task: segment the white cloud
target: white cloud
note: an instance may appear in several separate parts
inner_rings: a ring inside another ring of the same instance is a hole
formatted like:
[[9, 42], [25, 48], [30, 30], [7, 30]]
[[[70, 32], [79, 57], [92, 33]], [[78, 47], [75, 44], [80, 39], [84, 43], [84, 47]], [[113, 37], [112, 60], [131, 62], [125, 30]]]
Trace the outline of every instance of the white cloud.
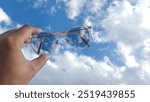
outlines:
[[[150, 84], [150, 77], [149, 72], [150, 74], [149, 65], [150, 65], [149, 60], [144, 60], [150, 57], [146, 57], [150, 52], [149, 40], [147, 40], [148, 33], [149, 31], [148, 27], [149, 23], [144, 21], [146, 18], [146, 13], [140, 13], [144, 10], [147, 13], [148, 8], [140, 5], [132, 6], [129, 2], [125, 1], [115, 1], [113, 6], [110, 6], [107, 11], [108, 11], [108, 16], [103, 20], [102, 24], [105, 30], [108, 32], [109, 36], [104, 37], [102, 33], [104, 33], [102, 30], [101, 33], [97, 27], [100, 26], [101, 20], [98, 20], [102, 17], [96, 12], [101, 11], [101, 6], [98, 4], [90, 4], [86, 6], [91, 8], [84, 12], [90, 12], [94, 14], [94, 16], [85, 17], [85, 25], [91, 25], [96, 27], [97, 31], [92, 31], [93, 37], [98, 42], [106, 41], [111, 40], [116, 42], [118, 46], [118, 52], [121, 53], [124, 59], [125, 66], [119, 67], [112, 64], [108, 57], [105, 57], [105, 60], [101, 61], [96, 60], [90, 56], [80, 55], [67, 51], [61, 54], [57, 53], [57, 55], [53, 55], [53, 61], [48, 61], [46, 65], [41, 70], [34, 78], [31, 82], [31, 84]], [[83, 11], [83, 4], [79, 5], [78, 1], [72, 0], [65, 0], [67, 14], [70, 19], [74, 19], [78, 17]], [[24, 53], [28, 59], [32, 59], [37, 57], [31, 50], [28, 46], [24, 51]], [[138, 57], [142, 56], [143, 54], [144, 58], [140, 59]], [[138, 52], [139, 46], [142, 46], [140, 50]], [[144, 37], [141, 35], [143, 34], [147, 35]], [[85, 0], [81, 1], [85, 4]], [[140, 53], [137, 57], [136, 53]], [[76, 4], [75, 7], [71, 5]], [[96, 1], [95, 3], [100, 3]], [[136, 45], [137, 47], [133, 46]]]
[[102, 39], [102, 32], [100, 33], [98, 33], [100, 29], [100, 24], [101, 20], [104, 15], [104, 10], [102, 10], [102, 8], [107, 2], [107, 0], [57, 0], [57, 3], [62, 2], [64, 2], [65, 6], [66, 6], [65, 11], [66, 9], [67, 16], [68, 18], [74, 20], [79, 18], [77, 17], [82, 17], [82, 18], [84, 21], [84, 25], [91, 25], [92, 27], [92, 32], [91, 30], [92, 36], [92, 41], [97, 42], [105, 41], [106, 39], [103, 37]]
[[127, 0], [123, 0], [125, 1], [114, 1], [114, 3], [107, 9], [108, 13], [108, 16], [102, 21], [102, 25], [104, 29], [108, 32], [108, 39], [111, 40], [124, 43], [124, 44], [131, 45], [135, 46], [141, 44], [142, 42], [150, 37], [150, 27], [149, 29], [150, 23], [148, 19], [150, 16], [150, 8], [141, 4], [139, 4], [134, 6], [130, 4]]
[[[120, 1], [117, 1], [117, 0], [113, 2], [111, 6], [107, 9], [108, 15], [101, 23], [103, 27], [106, 31], [107, 32], [107, 36], [106, 38], [117, 43], [118, 47], [118, 52], [120, 52], [124, 58], [125, 68], [128, 70], [132, 70], [134, 74], [132, 77], [134, 76], [134, 78], [138, 76], [139, 78], [136, 79], [140, 80], [144, 80], [140, 82], [143, 83], [149, 83], [145, 80], [149, 80], [149, 76], [150, 68], [149, 69], [150, 63], [150, 48], [149, 44], [150, 38], [150, 27], [149, 29], [150, 24], [148, 19], [150, 16], [150, 14], [149, 1], [139, 0], [137, 0], [135, 4], [133, 5], [129, 4], [131, 3], [126, 0]], [[128, 71], [126, 71], [127, 76], [129, 76], [130, 72]]]
[[84, 9], [88, 9], [86, 10], [92, 14], [97, 14], [98, 15], [102, 13], [100, 12], [103, 12], [102, 8], [107, 1], [108, 0], [90, 0], [85, 2], [87, 3], [85, 4], [86, 8]]
[[142, 4], [146, 6], [150, 6], [150, 1], [148, 0], [137, 0], [137, 3]]
[[91, 26], [93, 26], [91, 21], [90, 18], [91, 17], [88, 17], [84, 19], [84, 25]]
[[66, 13], [67, 13], [69, 18], [71, 19], [75, 19], [78, 15], [79, 16], [83, 8], [86, 1], [87, 0], [64, 0], [64, 2], [66, 6]]
[[0, 34], [1, 34], [6, 31], [9, 29], [3, 28], [0, 27]]
[[[10, 18], [4, 10], [0, 7], [0, 34], [1, 34], [9, 29], [9, 27], [8, 26], [12, 24], [11, 18]], [[1, 26], [1, 24], [4, 24], [4, 26]]]
[[[93, 32], [92, 33], [92, 39], [93, 39], [92, 41], [96, 42], [105, 41], [104, 36], [102, 39], [101, 33], [97, 33], [100, 32], [95, 29], [99, 29], [101, 20], [105, 13], [104, 12], [106, 11], [102, 10], [102, 7], [109, 1], [105, 0], [56, 0], [56, 5], [51, 7], [50, 10], [46, 10], [46, 12], [50, 12], [53, 16], [59, 9], [60, 11], [60, 8], [64, 8], [64, 6], [63, 6], [59, 3], [62, 2], [65, 4], [65, 11], [67, 15], [68, 18], [72, 20], [78, 19], [78, 17], [82, 16], [85, 22], [83, 23], [86, 25], [92, 25]], [[33, 5], [34, 8], [37, 8], [43, 6], [47, 3], [47, 0], [36, 0]]]
[[44, 4], [48, 2], [48, 0], [35, 0], [33, 3], [33, 8], [38, 8], [44, 6], [42, 5], [46, 5]]
[[22, 26], [22, 24], [17, 23], [13, 22], [10, 16], [0, 7], [0, 34], [1, 34], [9, 30], [14, 28], [18, 28]]
[[136, 67], [140, 66], [139, 65], [135, 58], [134, 54], [132, 54], [133, 50], [132, 47], [124, 45], [125, 44], [118, 43], [118, 47], [119, 51], [125, 59], [125, 63], [127, 67], [134, 67], [132, 68]]
[[[117, 65], [112, 64], [109, 58], [105, 57], [103, 61], [97, 60], [89, 56], [83, 55], [78, 55], [75, 53], [67, 51], [61, 54], [57, 53], [57, 55], [53, 55], [53, 61], [48, 61], [47, 63], [41, 70], [34, 78], [31, 82], [31, 84], [150, 84], [150, 67], [149, 69], [150, 63], [150, 49], [149, 28], [150, 24], [148, 19], [149, 17], [150, 11], [147, 3], [143, 3], [142, 0], [136, 1], [138, 4], [132, 5], [126, 0], [120, 1], [116, 0], [107, 10], [108, 15], [104, 19], [101, 23], [101, 15], [103, 12], [101, 9], [102, 5], [107, 1], [99, 0], [88, 0], [92, 2], [88, 2], [83, 0], [77, 2], [77, 0], [64, 0], [66, 7], [67, 14], [70, 19], [75, 19], [82, 14], [89, 15], [84, 18], [85, 20], [85, 24], [94, 26], [95, 29], [92, 31], [93, 37], [98, 42], [108, 41], [110, 40], [116, 43], [118, 47], [118, 53], [120, 53], [124, 59], [125, 66], [119, 67], [115, 66]], [[31, 51], [33, 51], [30, 46], [26, 46], [23, 51], [23, 52], [27, 59], [30, 60], [38, 56]], [[101, 24], [109, 36], [102, 36], [105, 32], [98, 29]], [[34, 7], [40, 7], [44, 3], [39, 3]], [[3, 31], [7, 29], [0, 27], [0, 31]], [[39, 2], [46, 2], [47, 1], [39, 0]], [[6, 22], [3, 18], [2, 22]], [[58, 0], [61, 1], [63, 0]]]
[[91, 38], [92, 42], [99, 43], [104, 42], [108, 42], [108, 38], [107, 40], [103, 35], [104, 32], [100, 31], [93, 31], [93, 29], [91, 33], [92, 35], [91, 34], [92, 40]]
[[61, 2], [65, 2], [64, 3], [66, 7], [66, 12], [68, 16], [68, 18], [72, 19], [72, 20], [76, 19], [79, 15], [86, 15], [87, 13], [94, 14], [101, 13], [101, 8], [105, 2], [107, 0], [57, 0], [57, 3]]
[[[39, 79], [39, 84], [40, 82], [51, 84], [95, 84], [104, 83], [99, 80], [103, 80], [103, 78], [108, 78], [108, 76], [112, 75], [114, 71], [114, 69], [110, 67], [110, 66], [105, 63], [100, 63], [93, 59], [87, 56], [77, 56], [77, 55], [67, 51], [64, 54], [60, 55], [56, 55], [55, 58], [55, 62], [52, 62], [54, 67], [50, 66], [52, 65], [48, 63], [45, 67], [45, 71], [43, 69], [43, 73], [39, 73], [40, 74], [43, 76], [44, 76], [43, 79]], [[43, 74], [45, 73], [46, 70], [47, 74], [45, 75], [42, 75]], [[34, 81], [30, 83], [34, 83]], [[108, 81], [104, 82], [107, 83], [107, 82]], [[45, 78], [47, 79], [46, 81]], [[108, 74], [109, 73], [111, 74]]]
[[[47, 68], [47, 75], [42, 79], [36, 77], [31, 83], [37, 82], [35, 80], [37, 78], [40, 82], [50, 84], [150, 84], [150, 67], [149, 69], [150, 63], [150, 44], [149, 46], [150, 38], [149, 40], [150, 27], [149, 29], [150, 24], [148, 19], [150, 14], [148, 4], [141, 0], [133, 1], [134, 5], [130, 4], [130, 2], [126, 0], [120, 1], [116, 0], [107, 10], [108, 14], [101, 23], [104, 29], [108, 35], [104, 39], [110, 40], [116, 43], [118, 47], [118, 53], [120, 53], [124, 59], [125, 66], [119, 67], [112, 64], [110, 60], [106, 56], [106, 60], [102, 61], [98, 61], [88, 56], [82, 55], [78, 55], [71, 52], [66, 52], [63, 54], [55, 56], [55, 62], [51, 62], [55, 67], [55, 68], [47, 64], [43, 70], [39, 74], [42, 76], [45, 72]], [[98, 13], [93, 16], [87, 17], [85, 19], [85, 24], [88, 24], [99, 27], [98, 26], [101, 21], [102, 20], [98, 21], [98, 18], [101, 19], [101, 17]], [[80, 11], [72, 8], [70, 12], [79, 12], [71, 17], [68, 13], [68, 17], [73, 19], [80, 15], [81, 11], [83, 11], [81, 5]], [[94, 35], [98, 42], [101, 42], [101, 33], [97, 31]], [[96, 8], [92, 11], [100, 11], [100, 9]], [[67, 4], [67, 9], [72, 5]], [[86, 11], [89, 12], [90, 10]]]
[[53, 16], [57, 11], [56, 6], [52, 6], [50, 10], [50, 12]]
[[84, 20], [84, 24], [83, 25], [89, 26], [93, 27], [90, 29], [91, 35], [90, 34], [91, 38], [90, 40], [97, 43], [98, 41], [98, 43], [102, 42], [106, 42], [106, 39], [102, 36], [103, 32], [101, 31], [97, 31], [92, 28], [96, 26], [95, 25], [90, 18], [91, 17], [86, 17]]
[[148, 1], [138, 0], [136, 5], [132, 5], [126, 0], [122, 1], [114, 1], [112, 5], [107, 9], [108, 15], [102, 22], [102, 25], [103, 27], [106, 31], [108, 33], [106, 38], [117, 43], [117, 44], [121, 44], [119, 50], [122, 54], [124, 57], [126, 61], [126, 65], [132, 67], [139, 66], [139, 68], [143, 68], [142, 64], [143, 66], [146, 60], [147, 61], [150, 63], [149, 57], [145, 57], [150, 55], [149, 52], [149, 43], [148, 45], [150, 38], [150, 27], [149, 29], [150, 23], [148, 18], [150, 17], [150, 8], [146, 5], [149, 5]]
[[11, 19], [10, 18], [2, 8], [0, 8], [0, 23], [5, 23], [7, 25], [11, 24]]
[[[70, 52], [67, 51], [63, 53], [63, 54], [55, 56], [55, 60], [56, 61], [52, 62], [49, 61], [43, 68], [34, 78], [31, 82], [30, 84], [123, 84], [121, 83], [128, 84], [149, 84], [150, 79], [149, 70], [142, 69], [138, 68], [134, 68], [124, 67], [119, 68], [111, 64], [109, 64], [109, 59], [107, 58], [103, 61], [97, 61], [94, 59], [88, 56], [82, 55], [78, 56], [77, 54]], [[147, 65], [146, 63], [145, 66]]]

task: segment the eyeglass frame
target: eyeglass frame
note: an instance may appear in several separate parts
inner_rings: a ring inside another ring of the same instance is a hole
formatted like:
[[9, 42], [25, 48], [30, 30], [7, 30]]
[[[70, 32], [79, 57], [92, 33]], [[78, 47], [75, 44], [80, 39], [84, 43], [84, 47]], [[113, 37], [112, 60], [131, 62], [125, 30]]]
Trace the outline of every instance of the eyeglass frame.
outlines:
[[[76, 26], [78, 27], [74, 27], [68, 30], [69, 31], [58, 32], [52, 33], [42, 32], [36, 35], [32, 36], [31, 41], [31, 45], [34, 50], [37, 54], [40, 54], [41, 49], [43, 42], [44, 44], [44, 40], [46, 37], [55, 36], [62, 36], [70, 34], [79, 34], [81, 39], [82, 39], [82, 41], [87, 45], [85, 46], [90, 47], [89, 42], [90, 41], [86, 41], [80, 34], [82, 33], [77, 33], [71, 32], [69, 33], [70, 30], [74, 28], [80, 27], [84, 27], [83, 28], [79, 30], [83, 30], [88, 29], [88, 32], [90, 28], [91, 30], [91, 26]], [[37, 51], [35, 50], [32, 44], [32, 38], [38, 38], [41, 37], [42, 39], [40, 43], [39, 47]], [[46, 35], [37, 36], [40, 34], [41, 34], [43, 33]]]

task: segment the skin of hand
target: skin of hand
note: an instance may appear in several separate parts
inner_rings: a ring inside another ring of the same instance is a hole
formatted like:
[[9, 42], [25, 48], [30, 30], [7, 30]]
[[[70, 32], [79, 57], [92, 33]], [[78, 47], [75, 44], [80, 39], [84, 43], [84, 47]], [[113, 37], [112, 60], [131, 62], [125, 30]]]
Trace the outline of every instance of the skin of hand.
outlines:
[[48, 56], [47, 54], [41, 55], [37, 58], [30, 61], [27, 60], [22, 53], [21, 49], [23, 48], [25, 43], [29, 43], [30, 41], [31, 36], [39, 33], [43, 30], [40, 29], [32, 26], [26, 25], [21, 27], [20, 28], [8, 31], [0, 35], [0, 84], [9, 85], [28, 84], [35, 74], [44, 66], [46, 62], [49, 58], [49, 54]]

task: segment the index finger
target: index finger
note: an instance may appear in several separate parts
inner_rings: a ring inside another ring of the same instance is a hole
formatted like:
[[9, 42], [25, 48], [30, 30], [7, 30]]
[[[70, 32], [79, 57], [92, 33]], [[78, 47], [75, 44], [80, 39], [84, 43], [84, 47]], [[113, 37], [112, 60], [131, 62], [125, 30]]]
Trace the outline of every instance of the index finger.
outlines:
[[19, 37], [25, 41], [30, 38], [31, 38], [31, 36], [39, 33], [43, 31], [39, 28], [33, 27], [34, 26], [25, 25], [23, 26], [18, 29], [17, 28], [17, 33], [16, 33], [18, 37]]

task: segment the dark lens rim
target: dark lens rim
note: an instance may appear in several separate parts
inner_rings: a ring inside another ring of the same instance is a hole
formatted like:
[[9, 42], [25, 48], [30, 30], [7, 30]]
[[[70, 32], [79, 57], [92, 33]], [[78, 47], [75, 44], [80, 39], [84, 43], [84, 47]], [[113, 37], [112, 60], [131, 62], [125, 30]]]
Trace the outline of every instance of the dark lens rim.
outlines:
[[[38, 39], [39, 38], [43, 39], [41, 38], [48, 38], [50, 37], [45, 35], [50, 34], [50, 33], [45, 32], [41, 32], [41, 33], [36, 35], [31, 38], [31, 45], [34, 51], [34, 52], [38, 54], [42, 53], [41, 52], [40, 50], [40, 52], [40, 53], [38, 53], [38, 50], [39, 46], [41, 45], [36, 46], [38, 47], [37, 49], [36, 47], [33, 43], [33, 40], [37, 38]], [[50, 52], [48, 50], [44, 50], [41, 48], [42, 49], [39, 49], [43, 51], [42, 52], [44, 51]], [[50, 36], [53, 37], [55, 36]], [[42, 46], [44, 45], [43, 43]], [[41, 42], [40, 40], [39, 42]], [[43, 37], [43, 35], [44, 35], [44, 36]], [[54, 39], [55, 39], [55, 38], [54, 37]], [[44, 42], [45, 42], [45, 41], [44, 40]], [[38, 42], [37, 41], [37, 43], [38, 43]]]
[[[72, 33], [82, 35], [81, 33], [75, 33], [70, 30], [74, 29], [79, 28], [82, 30], [85, 30], [89, 32], [87, 33], [86, 33], [88, 37], [87, 41], [86, 39], [87, 43], [87, 44], [84, 45], [86, 46], [76, 46], [68, 42], [66, 43], [68, 43], [72, 46], [78, 48], [83, 48], [87, 46], [88, 43], [89, 45], [90, 37], [90, 33], [89, 28], [83, 26], [79, 26], [71, 28], [68, 32], [67, 37], [68, 39], [68, 34], [70, 37], [69, 32], [72, 32]], [[81, 40], [85, 43], [82, 39]]]
[[[83, 48], [87, 46], [88, 46], [87, 43], [88, 45], [89, 44], [90, 38], [90, 28], [89, 28], [85, 26], [76, 26], [78, 27], [74, 27], [68, 30], [66, 36], [66, 38], [69, 34], [69, 33], [72, 29], [79, 28], [87, 31], [89, 33], [85, 33], [87, 34], [87, 38], [88, 38], [87, 40], [86, 38], [87, 44], [85, 43], [82, 39], [82, 43], [83, 41], [85, 44], [85, 46], [76, 46], [66, 41], [68, 43], [73, 47], [79, 48]], [[43, 32], [37, 35], [33, 36], [33, 38], [31, 38], [31, 45], [35, 53], [36, 52], [38, 55], [38, 51], [36, 51], [35, 45], [32, 43], [34, 38], [43, 37], [39, 35], [42, 35], [40, 34], [46, 35], [51, 33]], [[82, 35], [82, 33], [73, 33], [76, 34]], [[53, 35], [51, 36], [56, 36], [54, 35]], [[47, 37], [48, 37], [48, 36], [47, 35]], [[38, 49], [37, 48], [37, 50], [38, 50]]]

